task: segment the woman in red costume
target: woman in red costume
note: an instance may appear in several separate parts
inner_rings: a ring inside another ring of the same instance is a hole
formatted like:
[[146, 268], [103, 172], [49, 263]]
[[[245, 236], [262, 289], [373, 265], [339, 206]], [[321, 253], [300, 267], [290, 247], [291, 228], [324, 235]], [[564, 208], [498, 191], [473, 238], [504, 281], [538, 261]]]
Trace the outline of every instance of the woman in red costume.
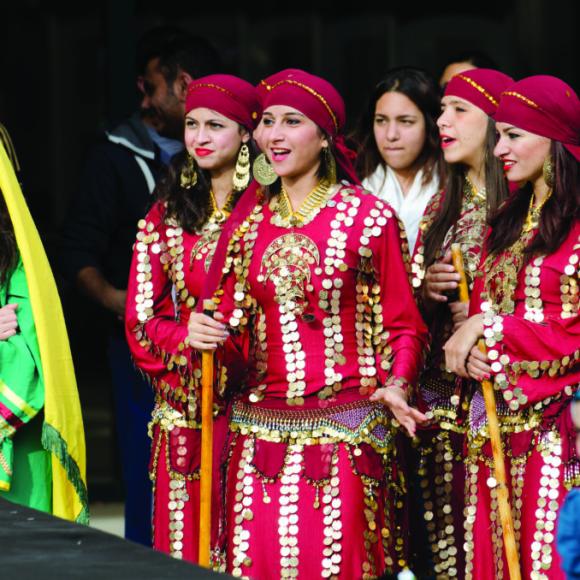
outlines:
[[[158, 200], [139, 226], [129, 281], [126, 314], [126, 333], [136, 365], [150, 378], [156, 393], [156, 403], [150, 427], [153, 442], [150, 471], [154, 486], [154, 547], [175, 557], [193, 561], [198, 560], [200, 430], [199, 392], [200, 366], [196, 349], [206, 346], [189, 339], [190, 327], [195, 325], [196, 313], [192, 316], [204, 282], [222, 226], [240, 194], [250, 183], [251, 134], [261, 113], [255, 88], [244, 80], [228, 75], [212, 75], [191, 82], [187, 94], [184, 138], [187, 154], [174, 165], [165, 181], [158, 188]], [[216, 392], [218, 408], [223, 408], [223, 396], [227, 381], [224, 367], [218, 369]], [[214, 438], [217, 450], [225, 435], [226, 421], [217, 417]], [[217, 516], [211, 529], [217, 532]]]
[[[579, 260], [580, 256], [580, 103], [573, 89], [557, 78], [537, 75], [514, 83], [503, 93], [496, 118], [500, 138], [495, 149], [509, 180], [524, 184], [492, 220], [479, 277], [476, 282], [470, 307], [471, 316], [445, 346], [448, 367], [459, 375], [479, 380], [491, 375], [496, 391], [497, 412], [503, 439], [513, 516], [523, 578], [550, 580], [564, 578], [554, 544], [556, 518], [568, 487], [579, 484], [580, 464], [574, 448], [574, 432], [568, 407], [580, 381]], [[507, 577], [498, 509], [497, 490], [483, 398], [480, 390], [473, 395], [467, 419], [468, 467], [466, 522], [467, 578], [490, 579]], [[472, 346], [483, 336], [487, 346], [487, 357]]]
[[259, 157], [255, 177], [271, 184], [229, 241], [222, 277], [215, 297], [232, 333], [250, 333], [249, 377], [232, 409], [226, 468], [225, 513], [227, 570], [235, 575], [256, 578], [368, 578], [401, 568], [405, 542], [395, 520], [395, 508], [401, 479], [393, 455], [393, 417], [412, 434], [423, 416], [407, 405], [407, 387], [416, 380], [427, 333], [416, 308], [401, 251], [402, 230], [390, 206], [344, 179], [356, 180], [341, 132], [344, 122], [344, 103], [335, 89], [325, 80], [299, 70], [286, 70], [262, 82], [264, 114], [260, 126], [260, 142], [269, 160]]
[[[423, 314], [431, 332], [431, 348], [419, 382], [418, 407], [432, 419], [427, 428], [420, 431], [419, 458], [420, 493], [422, 497], [430, 550], [436, 574], [458, 577], [464, 561], [463, 544], [463, 483], [465, 479], [463, 441], [467, 392], [463, 381], [445, 368], [443, 346], [455, 328], [467, 317], [467, 307], [459, 302], [456, 293], [458, 275], [451, 264], [451, 243], [459, 243], [464, 256], [468, 282], [471, 288], [480, 257], [488, 216], [508, 194], [507, 184], [499, 161], [493, 157], [496, 134], [494, 116], [502, 89], [514, 82], [506, 74], [490, 69], [475, 69], [454, 76], [447, 86], [442, 101], [442, 110], [438, 123], [444, 156], [449, 165], [446, 189], [433, 197], [424, 215], [413, 259], [413, 283], [418, 292]], [[418, 542], [419, 553], [423, 544]]]

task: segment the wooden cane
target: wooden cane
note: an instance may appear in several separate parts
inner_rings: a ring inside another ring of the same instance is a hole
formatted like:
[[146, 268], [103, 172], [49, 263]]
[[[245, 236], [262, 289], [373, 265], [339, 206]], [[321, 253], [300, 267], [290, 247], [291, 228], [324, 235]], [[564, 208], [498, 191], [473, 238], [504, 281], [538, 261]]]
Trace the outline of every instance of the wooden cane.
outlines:
[[[494, 390], [492, 382], [484, 379], [482, 386], [489, 428], [490, 438], [494, 461], [494, 467], [499, 510], [510, 580], [521, 580], [521, 572], [517, 547], [515, 537], [513, 521], [508, 489], [506, 479], [505, 462], [497, 413]], [[451, 250], [453, 266], [460, 276], [459, 287], [459, 301], [465, 303], [469, 301], [469, 293], [462, 254], [460, 244], [452, 244]], [[486, 353], [486, 348], [484, 340], [480, 339], [477, 345], [481, 352]]]
[[[212, 485], [213, 475], [213, 394], [214, 372], [214, 354], [212, 350], [202, 351], [201, 403], [201, 453], [200, 478], [199, 564], [209, 569], [210, 561]], [[213, 317], [216, 306], [212, 300], [204, 300], [203, 304], [204, 314]]]

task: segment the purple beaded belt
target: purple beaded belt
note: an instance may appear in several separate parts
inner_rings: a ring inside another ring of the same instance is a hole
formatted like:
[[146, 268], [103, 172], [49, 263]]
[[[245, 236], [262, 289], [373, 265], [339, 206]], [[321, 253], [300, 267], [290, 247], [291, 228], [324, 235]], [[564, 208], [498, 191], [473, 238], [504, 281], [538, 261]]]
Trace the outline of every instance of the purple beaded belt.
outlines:
[[392, 423], [392, 417], [383, 404], [363, 400], [346, 404], [315, 409], [270, 409], [238, 401], [234, 403], [230, 420], [230, 430], [247, 435], [252, 434], [259, 438], [270, 441], [310, 445], [325, 443], [344, 442], [352, 444], [368, 443], [379, 452], [387, 452], [392, 443], [395, 429]]

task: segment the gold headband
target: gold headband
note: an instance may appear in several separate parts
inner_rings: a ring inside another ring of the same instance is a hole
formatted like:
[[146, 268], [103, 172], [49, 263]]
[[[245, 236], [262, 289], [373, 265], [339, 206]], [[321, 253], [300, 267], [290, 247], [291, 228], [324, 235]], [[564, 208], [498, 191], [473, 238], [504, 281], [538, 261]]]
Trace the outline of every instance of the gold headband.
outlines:
[[226, 94], [232, 98], [235, 98], [235, 95], [230, 91], [218, 85], [211, 83], [195, 83], [190, 86], [188, 90], [190, 93], [194, 90], [198, 88], [205, 87], [215, 89], [220, 91]]
[[512, 96], [521, 100], [531, 107], [540, 110], [542, 109], [533, 101], [517, 92], [513, 91], [504, 91], [501, 95]]
[[289, 84], [297, 86], [305, 90], [318, 99], [324, 106], [331, 117], [336, 130], [338, 131], [339, 127], [337, 119], [333, 111], [328, 103], [324, 97], [320, 94], [310, 87], [300, 82], [289, 79], [285, 79], [280, 81], [274, 85], [270, 85], [263, 80], [261, 82], [262, 86], [263, 84], [267, 90], [270, 91], [279, 86], [283, 84]]
[[468, 77], [461, 74], [455, 75], [466, 82], [474, 88], [481, 93], [496, 107], [498, 106], [498, 102], [490, 93], [485, 90], [486, 89]]

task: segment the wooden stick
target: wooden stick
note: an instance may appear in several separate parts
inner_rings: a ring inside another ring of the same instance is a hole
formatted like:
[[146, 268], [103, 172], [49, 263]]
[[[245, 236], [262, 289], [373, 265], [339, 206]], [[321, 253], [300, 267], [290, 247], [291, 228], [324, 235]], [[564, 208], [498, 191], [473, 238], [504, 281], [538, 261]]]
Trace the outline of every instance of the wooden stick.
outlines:
[[[200, 501], [199, 542], [199, 564], [209, 569], [211, 546], [211, 515], [213, 468], [213, 394], [214, 372], [214, 351], [202, 351], [201, 401], [201, 453], [200, 476]], [[205, 315], [213, 316], [216, 306], [212, 300], [204, 300], [203, 306]]]
[[[505, 468], [505, 459], [502, 445], [493, 384], [488, 380], [483, 380], [482, 386], [489, 428], [490, 438], [494, 461], [494, 468], [498, 501], [506, 558], [508, 566], [510, 580], [521, 580], [521, 571], [519, 561], [519, 556], [516, 543]], [[469, 292], [467, 284], [463, 259], [460, 244], [452, 244], [452, 262], [455, 269], [460, 274], [459, 291], [460, 302], [469, 302]], [[477, 345], [481, 352], [486, 353], [486, 348], [484, 340], [480, 339]]]
[[454, 242], [451, 247], [452, 259], [452, 265], [460, 276], [459, 287], [458, 285], [459, 295], [459, 301], [462, 303], [468, 303], [470, 298], [469, 296], [469, 292], [462, 253], [460, 244]]

